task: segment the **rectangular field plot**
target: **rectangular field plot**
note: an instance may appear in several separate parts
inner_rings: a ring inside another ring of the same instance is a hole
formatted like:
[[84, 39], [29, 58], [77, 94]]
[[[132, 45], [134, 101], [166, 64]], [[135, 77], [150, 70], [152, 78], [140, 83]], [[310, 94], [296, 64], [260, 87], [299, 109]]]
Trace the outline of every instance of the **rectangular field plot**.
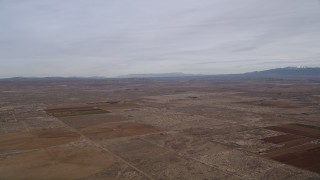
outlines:
[[60, 105], [49, 107], [44, 111], [46, 111], [48, 115], [58, 117], [66, 117], [71, 116], [86, 115], [95, 114], [110, 113], [110, 111], [114, 110], [129, 109], [141, 107], [139, 105], [131, 103], [110, 102], [91, 102], [89, 103], [78, 104], [68, 105]]
[[142, 135], [155, 132], [157, 129], [151, 125], [134, 122], [127, 122], [128, 118], [124, 116], [112, 114], [107, 114], [112, 112], [108, 110], [114, 111], [112, 110], [130, 109], [135, 108], [140, 106], [132, 103], [106, 102], [91, 102], [89, 103], [75, 104], [51, 106], [46, 109], [47, 114], [54, 116], [58, 118], [63, 122], [71, 127], [76, 129], [82, 133], [86, 136], [93, 140], [101, 140]]
[[103, 123], [118, 122], [127, 121], [128, 119], [128, 117], [118, 115], [114, 115], [111, 113], [105, 113], [103, 114], [91, 114], [87, 115], [75, 116], [59, 117], [59, 119], [68, 125], [76, 129], [79, 129]]
[[301, 124], [287, 124], [283, 125], [275, 126], [268, 127], [266, 128], [272, 130], [286, 133], [291, 134], [307, 137], [320, 139], [320, 129], [314, 126], [305, 125]]
[[141, 106], [133, 103], [123, 102], [98, 102], [96, 103], [88, 103], [86, 104], [91, 105], [100, 109], [105, 110], [113, 110], [130, 109], [138, 108]]
[[94, 140], [112, 139], [122, 137], [127, 137], [139, 135], [142, 135], [155, 132], [157, 129], [151, 125], [132, 122], [113, 122], [111, 123], [105, 123], [89, 126], [85, 128], [80, 129], [80, 132], [91, 139]]
[[94, 114], [109, 113], [109, 111], [104, 110], [94, 107], [88, 106], [84, 106], [82, 107], [72, 107], [60, 108], [46, 109], [47, 114], [52, 116], [59, 117], [74, 116], [81, 115]]
[[274, 149], [268, 152], [264, 156], [271, 159], [290, 165], [309, 170], [315, 172], [320, 173], [320, 129], [319, 127], [301, 124], [287, 124], [283, 125], [267, 127], [266, 129], [287, 133], [288, 134], [278, 136], [270, 137], [263, 139], [264, 141], [275, 144], [284, 145], [280, 148]]

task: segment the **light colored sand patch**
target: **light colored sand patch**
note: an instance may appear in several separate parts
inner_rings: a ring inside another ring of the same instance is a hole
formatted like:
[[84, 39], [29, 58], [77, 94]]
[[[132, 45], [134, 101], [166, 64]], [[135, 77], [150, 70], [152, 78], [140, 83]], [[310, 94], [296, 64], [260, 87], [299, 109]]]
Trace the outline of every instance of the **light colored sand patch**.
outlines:
[[117, 123], [104, 123], [95, 125], [80, 129], [81, 132], [86, 136], [93, 139], [109, 139], [121, 137], [126, 137], [130, 136], [147, 134], [148, 133], [154, 132], [157, 130], [153, 126], [145, 124], [129, 122], [120, 123], [116, 122]]
[[59, 117], [60, 121], [61, 120], [65, 123], [72, 127], [77, 129], [81, 128], [85, 128], [85, 127], [103, 123], [118, 122], [123, 121], [127, 121], [128, 119], [127, 117], [118, 115], [113, 115], [113, 113], [102, 113], [104, 114], [99, 114], [81, 115], [77, 116]]
[[20, 154], [16, 155], [8, 156], [0, 161], [0, 179], [73, 179], [85, 177], [98, 172], [107, 167], [111, 166], [115, 159], [111, 155], [94, 148], [63, 147], [54, 147]]
[[77, 133], [63, 128], [55, 128], [53, 129], [49, 129], [35, 130], [30, 132], [12, 133], [7, 134], [0, 137], [0, 151], [21, 150], [33, 149], [49, 147], [51, 146], [64, 144], [67, 143], [74, 141], [80, 138], [80, 134]]

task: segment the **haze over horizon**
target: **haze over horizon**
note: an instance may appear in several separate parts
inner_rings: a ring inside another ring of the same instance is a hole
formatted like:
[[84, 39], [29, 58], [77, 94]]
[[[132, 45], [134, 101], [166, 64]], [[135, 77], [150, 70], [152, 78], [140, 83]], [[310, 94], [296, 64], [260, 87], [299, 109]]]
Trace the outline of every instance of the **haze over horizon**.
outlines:
[[320, 0], [303, 1], [299, 0], [241, 0], [169, 0], [158, 1], [146, 0], [111, 0], [107, 1], [99, 0], [86, 1], [82, 0], [55, 1], [45, 0], [33, 0], [27, 1], [13, 0], [11, 1], [0, 1], [0, 78], [22, 76], [42, 77], [47, 76], [103, 76], [108, 77], [128, 74], [161, 73], [179, 72], [197, 74], [217, 74], [238, 73], [290, 66], [320, 66]]

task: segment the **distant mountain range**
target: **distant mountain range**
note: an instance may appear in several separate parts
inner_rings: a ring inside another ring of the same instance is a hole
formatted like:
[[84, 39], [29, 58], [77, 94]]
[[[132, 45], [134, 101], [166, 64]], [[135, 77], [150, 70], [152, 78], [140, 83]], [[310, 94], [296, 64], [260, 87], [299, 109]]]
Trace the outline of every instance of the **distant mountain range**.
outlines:
[[199, 76], [203, 76], [205, 75], [195, 74], [187, 74], [178, 72], [176, 73], [163, 73], [147, 74], [132, 74], [119, 76], [116, 78], [148, 78], [165, 77], [184, 77]]
[[133, 74], [121, 76], [118, 76], [118, 78], [145, 78], [166, 77], [183, 77], [204, 76], [217, 76], [238, 77], [280, 77], [278, 78], [285, 77], [320, 77], [320, 68], [316, 67], [286, 67], [284, 68], [280, 68], [272, 69], [261, 71], [250, 72], [241, 74], [236, 74], [216, 75], [207, 75], [195, 74], [175, 73], [170, 73], [150, 74]]
[[[35, 80], [52, 81], [62, 81], [69, 80], [67, 81], [72, 80], [83, 80], [100, 79], [105, 79], [105, 77], [95, 76], [93, 77], [19, 77], [3, 78], [2, 80], [18, 81]], [[0, 79], [1, 81], [1, 77]]]
[[320, 68], [316, 67], [288, 67], [284, 68], [279, 68], [261, 71], [258, 71], [246, 73], [242, 74], [245, 76], [266, 77], [308, 77], [320, 77]]
[[[305, 77], [320, 78], [320, 67], [286, 67], [284, 68], [280, 68], [272, 69], [261, 71], [250, 72], [241, 74], [236, 74], [214, 75], [192, 74], [187, 74], [178, 72], [176, 73], [166, 73], [144, 74], [132, 74], [113, 77], [111, 78], [168, 78], [189, 77], [199, 77], [203, 76], [208, 77], [237, 77], [244, 78], [248, 77], [250, 78], [254, 77], [258, 78], [261, 77], [272, 78], [299, 77], [303, 78]], [[10, 78], [4, 78], [7, 80], [44, 80], [79, 80], [88, 79], [86, 80], [95, 79], [106, 79], [106, 77], [14, 77]]]

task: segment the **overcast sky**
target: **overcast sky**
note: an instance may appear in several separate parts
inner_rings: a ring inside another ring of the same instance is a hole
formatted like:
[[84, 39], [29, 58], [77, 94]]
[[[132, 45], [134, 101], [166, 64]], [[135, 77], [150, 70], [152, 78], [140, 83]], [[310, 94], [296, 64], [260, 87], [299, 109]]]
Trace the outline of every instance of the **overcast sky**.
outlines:
[[289, 66], [320, 66], [320, 0], [315, 0], [0, 0], [0, 77], [25, 76], [112, 76], [137, 73], [157, 73], [176, 72], [210, 74], [235, 73]]

